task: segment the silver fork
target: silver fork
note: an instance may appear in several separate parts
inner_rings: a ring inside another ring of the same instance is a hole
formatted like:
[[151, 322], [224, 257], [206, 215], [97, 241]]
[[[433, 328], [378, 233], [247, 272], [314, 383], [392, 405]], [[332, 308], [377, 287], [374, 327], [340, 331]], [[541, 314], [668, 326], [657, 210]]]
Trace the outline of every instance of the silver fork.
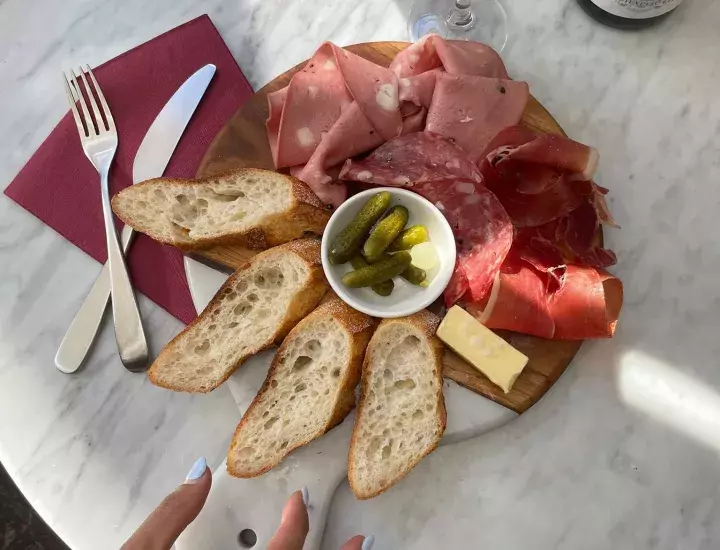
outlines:
[[[118, 145], [117, 131], [107, 102], [89, 66], [84, 69], [79, 68], [79, 76], [72, 70], [67, 74], [63, 73], [68, 100], [79, 132], [83, 151], [100, 175], [102, 204], [105, 227], [110, 277], [113, 315], [117, 345], [122, 363], [131, 372], [141, 372], [147, 368], [149, 353], [138, 307], [116, 231], [110, 201], [108, 173]], [[86, 94], [92, 109], [91, 117], [85, 98]], [[82, 80], [85, 91], [85, 95], [78, 83], [78, 77]], [[78, 111], [77, 105], [79, 101], [82, 113]], [[89, 86], [88, 75], [93, 86]]]

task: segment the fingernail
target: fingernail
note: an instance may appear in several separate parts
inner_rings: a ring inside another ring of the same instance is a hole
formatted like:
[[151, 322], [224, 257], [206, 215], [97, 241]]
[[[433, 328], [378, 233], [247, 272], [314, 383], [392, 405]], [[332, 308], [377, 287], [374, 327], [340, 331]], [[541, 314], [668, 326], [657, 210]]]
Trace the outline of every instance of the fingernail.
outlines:
[[196, 460], [186, 477], [185, 483], [192, 483], [196, 481], [202, 477], [205, 472], [207, 468], [207, 463], [205, 457], [201, 457]]
[[361, 548], [361, 550], [369, 550], [373, 547], [375, 540], [375, 539], [374, 535], [370, 535], [364, 538]]
[[307, 509], [309, 502], [309, 493], [307, 487], [303, 486], [301, 490], [302, 498], [304, 503]]

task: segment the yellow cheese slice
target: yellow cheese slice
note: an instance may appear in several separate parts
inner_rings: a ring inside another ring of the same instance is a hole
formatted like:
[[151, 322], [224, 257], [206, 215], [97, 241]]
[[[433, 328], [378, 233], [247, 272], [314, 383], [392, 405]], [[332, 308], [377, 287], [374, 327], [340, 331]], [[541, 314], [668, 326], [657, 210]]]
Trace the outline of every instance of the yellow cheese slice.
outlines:
[[528, 358], [479, 322], [474, 317], [458, 306], [454, 306], [448, 310], [437, 331], [437, 336], [447, 345], [502, 389], [505, 393], [509, 392], [518, 376], [528, 362]]

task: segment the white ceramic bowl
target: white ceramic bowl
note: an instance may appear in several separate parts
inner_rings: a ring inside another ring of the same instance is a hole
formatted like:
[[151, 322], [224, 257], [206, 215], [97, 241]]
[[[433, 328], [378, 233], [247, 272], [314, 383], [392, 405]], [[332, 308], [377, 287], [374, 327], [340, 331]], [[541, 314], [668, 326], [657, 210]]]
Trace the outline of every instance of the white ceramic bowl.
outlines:
[[[446, 287], [453, 273], [456, 257], [456, 246], [451, 227], [441, 212], [431, 203], [416, 193], [397, 188], [374, 188], [355, 195], [342, 204], [331, 217], [323, 233], [321, 251], [322, 263], [325, 274], [332, 288], [339, 297], [352, 307], [371, 316], [383, 318], [392, 318], [410, 315], [427, 307], [439, 297]], [[352, 270], [351, 264], [334, 265], [330, 263], [328, 256], [332, 243], [339, 232], [343, 230], [361, 209], [368, 199], [381, 191], [388, 191], [392, 197], [390, 206], [401, 205], [405, 206], [409, 212], [408, 226], [422, 224], [428, 229], [430, 240], [435, 246], [440, 265], [428, 274], [434, 275], [428, 287], [412, 285], [400, 277], [394, 279], [395, 287], [393, 293], [387, 297], [379, 296], [368, 288], [350, 288], [345, 286], [341, 280], [343, 275]]]

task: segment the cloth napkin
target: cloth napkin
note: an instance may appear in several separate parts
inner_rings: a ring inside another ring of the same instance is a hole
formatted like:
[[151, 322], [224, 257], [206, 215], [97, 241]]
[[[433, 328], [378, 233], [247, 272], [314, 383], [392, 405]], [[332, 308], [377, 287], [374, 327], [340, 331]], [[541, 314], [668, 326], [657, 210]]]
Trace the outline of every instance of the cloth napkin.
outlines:
[[[93, 70], [111, 109], [118, 130], [119, 144], [110, 175], [112, 193], [132, 184], [132, 167], [136, 152], [146, 132], [164, 105], [180, 85], [199, 68], [211, 62], [217, 66], [216, 74], [178, 144], [164, 175], [168, 177], [193, 178], [206, 149], [216, 134], [253, 91], [209, 17], [204, 15], [155, 38], [109, 61]], [[8, 187], [5, 194], [102, 264], [107, 260], [98, 174], [83, 153], [75, 124], [69, 111]], [[135, 288], [186, 324], [196, 317], [184, 271], [181, 253], [174, 248], [156, 243], [144, 235], [139, 235], [129, 254], [129, 267]], [[56, 93], [65, 95], [59, 85]]]

